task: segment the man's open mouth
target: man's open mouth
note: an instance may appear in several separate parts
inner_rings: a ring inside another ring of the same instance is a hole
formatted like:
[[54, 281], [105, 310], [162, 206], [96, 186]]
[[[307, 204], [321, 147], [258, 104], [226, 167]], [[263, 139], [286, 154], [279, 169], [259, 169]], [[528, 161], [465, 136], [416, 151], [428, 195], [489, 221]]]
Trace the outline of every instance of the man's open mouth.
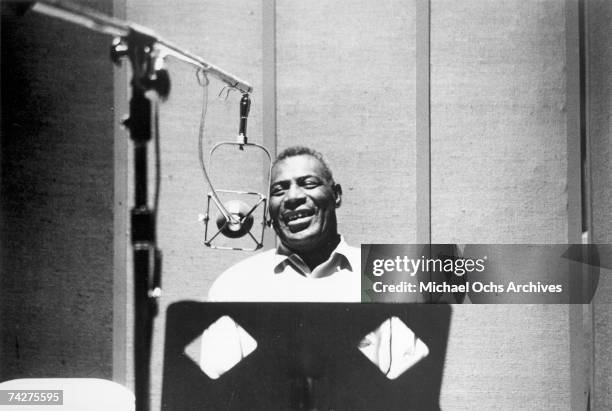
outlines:
[[300, 210], [290, 211], [283, 213], [282, 217], [284, 222], [288, 225], [293, 226], [309, 222], [311, 216], [314, 215], [314, 210], [309, 209]]

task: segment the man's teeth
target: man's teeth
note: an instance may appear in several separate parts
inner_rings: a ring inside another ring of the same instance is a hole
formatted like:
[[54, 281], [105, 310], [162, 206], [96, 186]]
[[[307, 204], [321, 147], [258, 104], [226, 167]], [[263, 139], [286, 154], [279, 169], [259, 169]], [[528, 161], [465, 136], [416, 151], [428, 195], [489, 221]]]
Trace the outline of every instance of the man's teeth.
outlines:
[[287, 221], [293, 221], [300, 218], [306, 217], [310, 214], [307, 212], [299, 212], [292, 214], [289, 217], [288, 215]]

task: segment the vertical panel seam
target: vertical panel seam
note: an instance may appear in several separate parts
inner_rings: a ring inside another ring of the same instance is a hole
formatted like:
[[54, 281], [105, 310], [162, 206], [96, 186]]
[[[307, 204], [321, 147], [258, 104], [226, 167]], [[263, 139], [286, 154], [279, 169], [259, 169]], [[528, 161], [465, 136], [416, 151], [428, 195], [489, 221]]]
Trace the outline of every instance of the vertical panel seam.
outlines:
[[[586, 225], [588, 232], [587, 242], [591, 244], [594, 237], [592, 221], [592, 194], [590, 142], [590, 110], [589, 87], [589, 36], [588, 1], [584, 0], [579, 0], [579, 22], [580, 50], [581, 102], [581, 133], [585, 143], [580, 146], [585, 152], [580, 154], [585, 164], [581, 164], [581, 169], [584, 174], [581, 179], [581, 183], [585, 186], [582, 193], [585, 197], [582, 201], [582, 205], [585, 209], [582, 214], [586, 220]], [[596, 365], [597, 366], [595, 355], [595, 339], [597, 330], [595, 326], [595, 304], [592, 300], [585, 308], [585, 316], [584, 323], [589, 329], [587, 335], [591, 338], [587, 344], [589, 351], [589, 366], [590, 368], [588, 385], [590, 400], [591, 404], [593, 404], [595, 391], [594, 388]], [[590, 405], [592, 409], [595, 405]]]
[[566, 34], [565, 48], [566, 54], [566, 127], [567, 151], [567, 194], [568, 212], [567, 237], [569, 243], [580, 243], [581, 235], [580, 174], [580, 134], [581, 128], [580, 119], [580, 53], [577, 0], [566, 0], [565, 14]]
[[430, 0], [417, 0], [416, 5], [416, 126], [416, 177], [417, 243], [427, 244], [431, 242], [432, 229], [431, 216], [431, 118], [430, 79]]
[[[566, 113], [567, 173], [566, 177], [567, 185], [567, 243], [581, 243], [582, 234], [582, 165], [581, 140], [583, 132], [583, 104], [581, 62], [582, 53], [581, 20], [580, 0], [565, 0], [565, 43], [566, 65]], [[586, 409], [590, 387], [588, 379], [589, 374], [589, 364], [585, 364], [585, 359], [592, 358], [587, 351], [585, 340], [585, 322], [587, 314], [582, 305], [571, 304], [569, 308], [569, 329], [570, 393], [571, 409]], [[581, 280], [577, 283], [570, 281], [570, 286], [581, 286]]]
[[[263, 115], [262, 138], [263, 144], [270, 152], [272, 158], [276, 158], [277, 146], [277, 95], [276, 84], [277, 80], [276, 71], [276, 0], [262, 0], [262, 61], [262, 100], [263, 104], [262, 111]], [[268, 229], [269, 232], [265, 241], [266, 246], [275, 246], [275, 237], [271, 229]], [[267, 177], [267, 172], [264, 166], [264, 182]]]

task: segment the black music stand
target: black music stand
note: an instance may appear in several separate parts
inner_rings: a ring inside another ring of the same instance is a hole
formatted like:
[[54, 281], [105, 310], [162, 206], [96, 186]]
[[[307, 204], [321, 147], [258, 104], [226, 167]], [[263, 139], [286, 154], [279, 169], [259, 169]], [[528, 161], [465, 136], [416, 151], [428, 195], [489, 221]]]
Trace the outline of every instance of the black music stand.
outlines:
[[[307, 376], [314, 380], [313, 403], [317, 410], [439, 410], [439, 399], [451, 312], [449, 305], [393, 304], [296, 303], [202, 303], [185, 301], [172, 304], [167, 310], [162, 403], [162, 410], [294, 410], [295, 380]], [[256, 350], [218, 379], [210, 379], [185, 353], [185, 348], [216, 320], [227, 314], [259, 343]], [[430, 349], [429, 355], [396, 379], [391, 381], [357, 349], [359, 341], [391, 316], [399, 317]]]

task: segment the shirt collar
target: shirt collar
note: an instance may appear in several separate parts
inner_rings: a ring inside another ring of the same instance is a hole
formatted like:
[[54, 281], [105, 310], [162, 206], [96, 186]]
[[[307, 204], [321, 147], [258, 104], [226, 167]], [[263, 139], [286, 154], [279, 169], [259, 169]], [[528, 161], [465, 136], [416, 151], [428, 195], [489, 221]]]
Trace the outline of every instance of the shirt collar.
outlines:
[[311, 271], [301, 257], [287, 249], [281, 242], [275, 253], [278, 262], [275, 265], [274, 272], [278, 274], [283, 272], [287, 265], [290, 265], [300, 274], [307, 277], [320, 278], [329, 276], [342, 269], [353, 270], [350, 260], [350, 247], [341, 235], [340, 240], [337, 246], [326, 261], [321, 264]]

